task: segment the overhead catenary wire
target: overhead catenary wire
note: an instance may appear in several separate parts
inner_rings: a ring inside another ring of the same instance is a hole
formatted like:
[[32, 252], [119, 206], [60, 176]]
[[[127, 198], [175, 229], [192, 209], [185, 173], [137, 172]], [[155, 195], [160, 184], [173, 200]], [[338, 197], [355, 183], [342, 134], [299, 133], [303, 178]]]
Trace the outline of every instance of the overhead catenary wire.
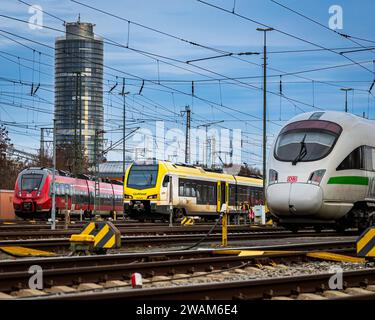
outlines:
[[[199, 44], [195, 42], [180, 38], [180, 37], [158, 30], [157, 29], [148, 27], [144, 25], [140, 24], [140, 26], [153, 31], [167, 36], [176, 39], [205, 48], [217, 52], [224, 52], [221, 50]], [[71, 0], [71, 1], [94, 10], [110, 16], [114, 17], [118, 19], [123, 20], [128, 22], [129, 20], [114, 14], [108, 12], [89, 5], [83, 3], [75, 0]], [[327, 48], [322, 47], [321, 49], [329, 50], [331, 49]], [[354, 65], [359, 63], [353, 60]], [[262, 89], [260, 88], [256, 88], [260, 90]], [[231, 56], [233, 55], [229, 53]], [[178, 62], [182, 62], [184, 61], [180, 61]]]
[[374, 74], [373, 71], [363, 66], [354, 60], [348, 57], [326, 47], [322, 45], [315, 43], [311, 41], [295, 35], [289, 32], [284, 31], [279, 28], [271, 26], [256, 20], [243, 15], [238, 13], [232, 12], [222, 7], [213, 4], [203, 0], [195, 0], [207, 6], [209, 6], [221, 11], [231, 14], [232, 14], [242, 19], [267, 28], [271, 28], [275, 31], [279, 33], [292, 38], [311, 45], [319, 48], [322, 49], [328, 50], [328, 51], [343, 57], [348, 60], [354, 63], [365, 70], [371, 73], [372, 74]]
[[[355, 65], [355, 63], [351, 63], [347, 64], [337, 65], [331, 66], [311, 69], [309, 70], [305, 70], [294, 72], [283, 73], [280, 75], [296, 75], [304, 73], [313, 72], [331, 69], [342, 67], [346, 67], [348, 66]], [[231, 78], [234, 80], [245, 79], [258, 78], [261, 76], [250, 76], [248, 77], [239, 77]], [[193, 81], [197, 82], [218, 81], [215, 79], [205, 79], [207, 80], [200, 79], [196, 79]], [[188, 82], [191, 80], [163, 80], [161, 81], [168, 82]], [[144, 79], [143, 80], [151, 82], [156, 82], [161, 83], [160, 79], [156, 80]], [[373, 61], [371, 60], [372, 61], [368, 61], [356, 62], [361, 64], [365, 63], [369, 63]], [[275, 69], [271, 67], [269, 67], [270, 70], [280, 71], [282, 70]], [[269, 77], [273, 77], [278, 76], [276, 77], [280, 76], [278, 74], [276, 75], [269, 75]], [[321, 83], [326, 83], [326, 82], [319, 80], [314, 80]], [[300, 77], [307, 79], [311, 81], [311, 79], [303, 77]], [[223, 82], [224, 81], [228, 79], [222, 78]], [[30, 41], [36, 42], [35, 41], [28, 39]], [[49, 46], [47, 46], [52, 49], [54, 48]], [[253, 63], [256, 65], [261, 66], [261, 65]], [[42, 45], [39, 41], [38, 44]], [[60, 30], [60, 32], [64, 32], [62, 31]], [[135, 79], [133, 78], [133, 80], [137, 80]], [[355, 89], [358, 90], [360, 89]]]
[[285, 5], [280, 3], [280, 2], [273, 0], [269, 0], [272, 2], [287, 10], [296, 14], [313, 23], [318, 25], [323, 28], [340, 36], [354, 43], [367, 50], [369, 49], [360, 43], [352, 39], [352, 36], [348, 34], [345, 34], [329, 27], [310, 17], [305, 14], [302, 13]]
[[[220, 105], [214, 101], [212, 101], [208, 99], [202, 97], [196, 96], [196, 99], [198, 99], [203, 102], [213, 105], [220, 106], [231, 111], [233, 111], [242, 114], [249, 115], [252, 117], [257, 118], [257, 117], [251, 114], [243, 112], [235, 108], [224, 105]], [[161, 84], [157, 83], [159, 82], [149, 81], [155, 84], [159, 84], [161, 86], [174, 91], [180, 94], [187, 96], [191, 96], [191, 94], [174, 88], [169, 87], [160, 83]], [[107, 66], [107, 68], [114, 71], [132, 76], [138, 78], [139, 80], [143, 80], [143, 78], [116, 68]], [[0, 17], [5, 17], [9, 19], [13, 19], [17, 21], [25, 23], [29, 23], [27, 21], [3, 15], [0, 15]], [[44, 25], [44, 28], [47, 28], [56, 31], [64, 33], [70, 33], [65, 31], [54, 28]], [[261, 89], [254, 86], [252, 86], [259, 90]], [[84, 59], [87, 60], [91, 60], [89, 59]], [[274, 124], [277, 125], [278, 127], [278, 124]]]
[[[139, 78], [136, 79], [142, 81], [142, 89], [144, 86], [144, 84], [143, 86], [145, 79], [140, 80]], [[164, 82], [165, 79], [159, 79], [159, 82]], [[221, 80], [223, 81], [223, 83], [227, 80], [225, 79]], [[255, 118], [254, 121], [257, 121]], [[188, 80], [189, 81], [191, 82], [192, 81]], [[286, 81], [285, 83], [287, 83]]]
[[[42, 43], [36, 42], [39, 44], [40, 44]], [[31, 50], [33, 49], [31, 48], [30, 48]], [[15, 36], [17, 36], [16, 34]], [[14, 34], [13, 33], [13, 35], [14, 35]], [[23, 36], [23, 38], [24, 38], [24, 37]], [[29, 40], [29, 39], [28, 38], [28, 40]], [[35, 41], [34, 40], [34, 42], [35, 42]], [[43, 45], [44, 44], [42, 44], [42, 45]]]

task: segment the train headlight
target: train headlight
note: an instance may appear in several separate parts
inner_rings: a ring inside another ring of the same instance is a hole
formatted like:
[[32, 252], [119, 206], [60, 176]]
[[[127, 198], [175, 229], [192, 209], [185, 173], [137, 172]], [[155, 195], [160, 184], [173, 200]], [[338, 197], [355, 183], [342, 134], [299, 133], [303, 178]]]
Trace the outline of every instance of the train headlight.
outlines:
[[22, 192], [20, 192], [22, 191], [18, 192], [18, 196], [21, 197], [22, 196]]
[[278, 172], [272, 169], [270, 169], [269, 172], [269, 185], [273, 184], [278, 182]]
[[124, 195], [124, 199], [132, 199], [133, 197], [133, 196], [125, 194]]
[[321, 182], [324, 175], [326, 171], [327, 170], [321, 169], [313, 172], [312, 172], [308, 181], [308, 183], [314, 184], [316, 185], [320, 185]]
[[146, 198], [148, 199], [156, 199], [157, 198], [157, 194], [153, 195], [151, 195]]

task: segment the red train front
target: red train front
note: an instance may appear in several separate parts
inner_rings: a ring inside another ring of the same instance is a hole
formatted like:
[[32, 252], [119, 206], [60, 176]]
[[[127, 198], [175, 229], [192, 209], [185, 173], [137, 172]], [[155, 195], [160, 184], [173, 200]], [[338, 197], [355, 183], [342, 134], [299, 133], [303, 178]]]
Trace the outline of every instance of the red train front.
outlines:
[[[52, 170], [45, 168], [29, 168], [22, 171], [18, 176], [15, 186], [15, 193], [13, 203], [15, 214], [19, 217], [25, 219], [31, 219], [35, 218], [46, 219], [51, 216], [51, 212], [52, 200], [51, 196], [52, 186]], [[91, 217], [94, 207], [95, 182], [88, 177], [78, 178], [73, 177], [64, 172], [56, 171], [56, 211], [57, 215], [62, 214], [68, 209], [72, 215], [82, 214], [86, 217]], [[103, 215], [111, 215], [115, 212], [123, 214], [123, 202], [122, 183], [111, 181], [99, 183], [99, 206], [96, 213]]]

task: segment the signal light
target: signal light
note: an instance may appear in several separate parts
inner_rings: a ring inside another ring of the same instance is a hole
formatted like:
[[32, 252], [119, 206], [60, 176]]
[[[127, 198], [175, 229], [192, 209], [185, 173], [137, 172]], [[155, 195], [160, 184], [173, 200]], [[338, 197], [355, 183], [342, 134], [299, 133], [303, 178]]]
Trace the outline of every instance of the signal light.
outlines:
[[316, 185], [320, 185], [321, 182], [324, 175], [326, 171], [327, 170], [321, 169], [319, 170], [315, 170], [317, 171], [312, 172], [309, 178], [308, 183], [314, 184]]
[[269, 172], [269, 185], [273, 184], [278, 182], [278, 172], [272, 169], [270, 169]]

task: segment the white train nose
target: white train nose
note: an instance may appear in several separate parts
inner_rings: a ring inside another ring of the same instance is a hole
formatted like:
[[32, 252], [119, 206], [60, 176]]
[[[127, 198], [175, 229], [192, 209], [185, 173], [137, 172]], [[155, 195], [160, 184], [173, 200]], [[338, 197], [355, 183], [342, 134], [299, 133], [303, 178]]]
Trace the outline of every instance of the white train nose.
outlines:
[[281, 216], [303, 216], [308, 215], [310, 216], [316, 214], [322, 206], [323, 196], [322, 189], [318, 186], [313, 184], [297, 183], [278, 183], [269, 186], [267, 189], [267, 205], [271, 212]]

